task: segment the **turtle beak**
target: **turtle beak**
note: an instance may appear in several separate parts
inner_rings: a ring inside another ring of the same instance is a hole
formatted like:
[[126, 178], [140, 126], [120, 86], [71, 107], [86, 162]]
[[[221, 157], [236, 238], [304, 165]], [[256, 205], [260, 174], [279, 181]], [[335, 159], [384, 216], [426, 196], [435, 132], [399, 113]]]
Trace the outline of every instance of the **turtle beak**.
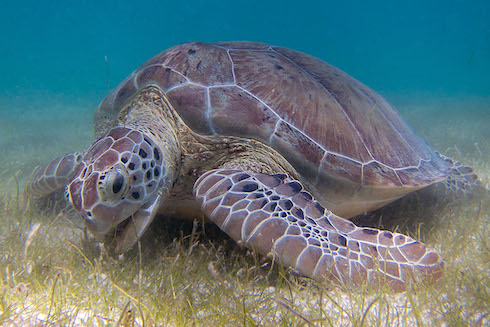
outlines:
[[162, 194], [159, 192], [154, 198], [143, 205], [143, 206], [116, 227], [115, 237], [110, 247], [115, 254], [121, 254], [127, 252], [133, 247], [143, 234], [154, 218], [157, 212]]

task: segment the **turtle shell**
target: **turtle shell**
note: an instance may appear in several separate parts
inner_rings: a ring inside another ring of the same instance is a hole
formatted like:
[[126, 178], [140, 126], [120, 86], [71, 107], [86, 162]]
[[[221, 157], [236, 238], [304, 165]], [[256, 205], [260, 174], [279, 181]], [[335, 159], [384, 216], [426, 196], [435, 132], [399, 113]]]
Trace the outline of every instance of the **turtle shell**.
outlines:
[[254, 138], [272, 147], [287, 159], [317, 194], [334, 212], [338, 203], [349, 198], [351, 203], [369, 202], [352, 210], [339, 209], [340, 213], [347, 216], [378, 207], [414, 190], [444, 179], [448, 169], [446, 165], [424, 140], [415, 135], [392, 106], [379, 94], [340, 70], [316, 58], [290, 49], [251, 42], [234, 42], [210, 43], [191, 42], [172, 47], [147, 61], [126, 79], [103, 100], [96, 114], [95, 129], [100, 134], [116, 122], [115, 118], [126, 102], [140, 89], [150, 84], [158, 85], [166, 94], [187, 125], [196, 132], [206, 135], [214, 134]]

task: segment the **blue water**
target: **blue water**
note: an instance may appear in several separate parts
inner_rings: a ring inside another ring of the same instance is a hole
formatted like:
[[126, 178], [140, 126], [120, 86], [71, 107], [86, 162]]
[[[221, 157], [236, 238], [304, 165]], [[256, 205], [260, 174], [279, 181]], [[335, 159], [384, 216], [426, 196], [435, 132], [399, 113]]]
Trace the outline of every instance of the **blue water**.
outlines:
[[412, 1], [263, 1], [181, 1], [131, 0], [109, 1], [33, 1], [1, 0], [0, 6], [0, 167], [6, 177], [15, 174], [25, 182], [33, 168], [61, 154], [84, 149], [93, 142], [92, 114], [108, 92], [147, 59], [178, 43], [195, 40], [207, 42], [231, 40], [252, 40], [292, 48], [315, 56], [338, 67], [382, 94], [399, 109], [410, 125], [437, 149], [449, 155], [463, 158], [468, 154], [477, 160], [490, 151], [490, 35], [490, 0], [468, 1], [445, 0], [439, 1], [420, 0]]
[[472, 1], [325, 1], [150, 1], [19, 1], [3, 0], [0, 12], [0, 99], [5, 102], [31, 101], [36, 99], [51, 98], [69, 102], [83, 99], [95, 107], [108, 92], [108, 78], [112, 88], [146, 59], [175, 44], [187, 41], [253, 40], [293, 48], [316, 56], [340, 68], [384, 95], [398, 94], [403, 95], [418, 94], [472, 96], [490, 96], [490, 0]]

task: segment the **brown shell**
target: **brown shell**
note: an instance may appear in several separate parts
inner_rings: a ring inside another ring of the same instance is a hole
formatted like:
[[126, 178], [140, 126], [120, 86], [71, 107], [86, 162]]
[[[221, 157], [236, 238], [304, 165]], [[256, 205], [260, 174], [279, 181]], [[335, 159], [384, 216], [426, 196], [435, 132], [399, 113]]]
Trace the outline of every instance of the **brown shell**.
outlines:
[[160, 86], [189, 127], [202, 134], [214, 134], [250, 137], [264, 142], [279, 151], [310, 183], [318, 188], [334, 187], [332, 178], [346, 180], [358, 185], [381, 185], [386, 188], [396, 189], [401, 186], [419, 188], [444, 178], [447, 168], [434, 151], [407, 126], [393, 106], [377, 93], [340, 70], [314, 57], [289, 49], [251, 42], [230, 42], [209, 44], [193, 42], [172, 47], [147, 61], [107, 96], [99, 107], [98, 118], [113, 119], [127, 100], [139, 89], [149, 84], [156, 84]]

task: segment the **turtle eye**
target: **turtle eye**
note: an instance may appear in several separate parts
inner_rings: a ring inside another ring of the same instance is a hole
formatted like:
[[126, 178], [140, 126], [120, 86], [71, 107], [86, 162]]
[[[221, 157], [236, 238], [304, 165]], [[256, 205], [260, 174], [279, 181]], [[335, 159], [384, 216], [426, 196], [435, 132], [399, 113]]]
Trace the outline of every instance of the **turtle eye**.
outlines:
[[106, 187], [106, 192], [109, 193], [112, 191], [112, 194], [118, 196], [122, 195], [127, 187], [126, 188], [127, 182], [127, 180], [123, 172], [118, 169], [114, 169], [108, 173], [106, 178], [106, 182], [105, 189]]
[[112, 186], [113, 193], [116, 194], [122, 190], [125, 180], [124, 177], [121, 173], [117, 172], [116, 171], [116, 175], [114, 178]]
[[98, 190], [101, 200], [105, 202], [111, 202], [118, 201], [124, 198], [127, 193], [129, 189], [129, 174], [125, 169], [120, 167], [116, 167], [103, 174], [99, 178], [99, 186]]

